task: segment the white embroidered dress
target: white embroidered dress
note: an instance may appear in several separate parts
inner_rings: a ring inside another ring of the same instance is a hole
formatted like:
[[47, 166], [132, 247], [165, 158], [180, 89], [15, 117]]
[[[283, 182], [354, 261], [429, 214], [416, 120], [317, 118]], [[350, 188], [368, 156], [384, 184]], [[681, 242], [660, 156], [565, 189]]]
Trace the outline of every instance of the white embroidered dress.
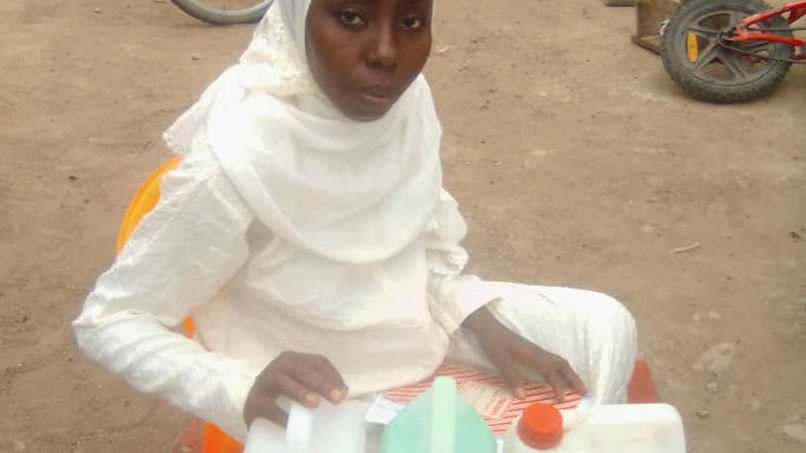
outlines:
[[[141, 222], [118, 260], [97, 282], [74, 326], [79, 345], [87, 354], [143, 391], [159, 393], [176, 405], [242, 439], [246, 430], [242, 414], [245, 398], [257, 374], [278, 354], [286, 349], [325, 355], [340, 369], [354, 398], [426, 378], [446, 359], [492, 369], [469, 340], [456, 330], [468, 314], [496, 297], [503, 298], [490, 306], [501, 321], [537, 344], [567, 359], [593, 393], [603, 402], [623, 401], [635, 354], [635, 328], [631, 316], [618, 302], [602, 294], [578, 290], [482, 282], [475, 276], [460, 274], [467, 256], [457, 244], [466, 231], [454, 201], [444, 191], [436, 215], [410, 247], [382, 263], [348, 265], [313, 256], [274, 238], [253, 216], [211, 155], [200, 150], [187, 156], [179, 169], [165, 176], [159, 206]], [[188, 315], [192, 315], [197, 327], [197, 342], [171, 330]]]

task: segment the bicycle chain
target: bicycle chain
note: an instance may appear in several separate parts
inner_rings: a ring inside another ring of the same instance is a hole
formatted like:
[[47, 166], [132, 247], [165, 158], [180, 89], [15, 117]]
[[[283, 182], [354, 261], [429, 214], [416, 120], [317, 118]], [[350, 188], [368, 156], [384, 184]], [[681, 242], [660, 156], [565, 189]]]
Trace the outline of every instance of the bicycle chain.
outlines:
[[738, 53], [751, 56], [767, 61], [777, 61], [786, 62], [794, 64], [806, 65], [806, 60], [800, 60], [784, 58], [760, 56], [752, 52], [748, 51], [732, 46], [720, 41], [719, 43], [720, 47], [728, 49]]
[[[721, 47], [743, 54], [753, 56], [768, 61], [779, 61], [794, 64], [806, 65], [806, 60], [798, 60], [794, 59], [771, 57], [773, 56], [763, 57], [749, 51], [727, 44], [721, 39], [717, 42]], [[764, 29], [759, 31], [768, 32], [786, 32], [806, 30], [806, 27], [798, 27], [796, 28]]]

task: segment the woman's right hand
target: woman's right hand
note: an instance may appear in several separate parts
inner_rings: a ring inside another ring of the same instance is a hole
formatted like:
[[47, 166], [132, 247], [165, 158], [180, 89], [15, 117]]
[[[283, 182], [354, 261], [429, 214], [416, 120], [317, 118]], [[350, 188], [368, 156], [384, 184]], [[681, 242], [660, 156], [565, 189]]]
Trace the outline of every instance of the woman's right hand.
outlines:
[[316, 408], [323, 397], [336, 405], [346, 398], [348, 390], [340, 374], [326, 357], [289, 351], [285, 351], [272, 361], [257, 377], [248, 394], [244, 408], [244, 418], [248, 427], [257, 418], [268, 419], [285, 428], [289, 415], [277, 405], [277, 398], [282, 395], [289, 398], [310, 409]]

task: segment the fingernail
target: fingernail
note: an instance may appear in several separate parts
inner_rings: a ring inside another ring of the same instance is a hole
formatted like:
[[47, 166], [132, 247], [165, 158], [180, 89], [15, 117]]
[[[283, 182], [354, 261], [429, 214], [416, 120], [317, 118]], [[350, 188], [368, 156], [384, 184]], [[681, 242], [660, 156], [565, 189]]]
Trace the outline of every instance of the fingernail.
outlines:
[[341, 390], [332, 390], [330, 393], [330, 400], [333, 402], [337, 403], [341, 402], [344, 397], [344, 392]]
[[305, 397], [305, 401], [306, 405], [310, 407], [314, 407], [318, 406], [319, 402], [319, 398], [316, 395], [312, 394], [307, 394]]

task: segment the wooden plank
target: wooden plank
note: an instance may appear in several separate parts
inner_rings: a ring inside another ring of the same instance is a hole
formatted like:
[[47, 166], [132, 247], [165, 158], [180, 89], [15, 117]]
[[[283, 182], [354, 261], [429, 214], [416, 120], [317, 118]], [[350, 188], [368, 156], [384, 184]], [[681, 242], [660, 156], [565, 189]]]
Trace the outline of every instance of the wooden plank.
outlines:
[[680, 2], [673, 0], [637, 0], [637, 4], [636, 13], [637, 21], [636, 25], [637, 29], [636, 35], [642, 37], [656, 34], [658, 29], [663, 21], [666, 20], [674, 14], [680, 6]]
[[615, 7], [631, 7], [636, 5], [636, 0], [605, 0], [605, 4], [606, 6]]
[[639, 37], [635, 35], [632, 35], [631, 39], [633, 43], [639, 46], [649, 50], [655, 53], [660, 53], [660, 37], [656, 35], [654, 36]]

